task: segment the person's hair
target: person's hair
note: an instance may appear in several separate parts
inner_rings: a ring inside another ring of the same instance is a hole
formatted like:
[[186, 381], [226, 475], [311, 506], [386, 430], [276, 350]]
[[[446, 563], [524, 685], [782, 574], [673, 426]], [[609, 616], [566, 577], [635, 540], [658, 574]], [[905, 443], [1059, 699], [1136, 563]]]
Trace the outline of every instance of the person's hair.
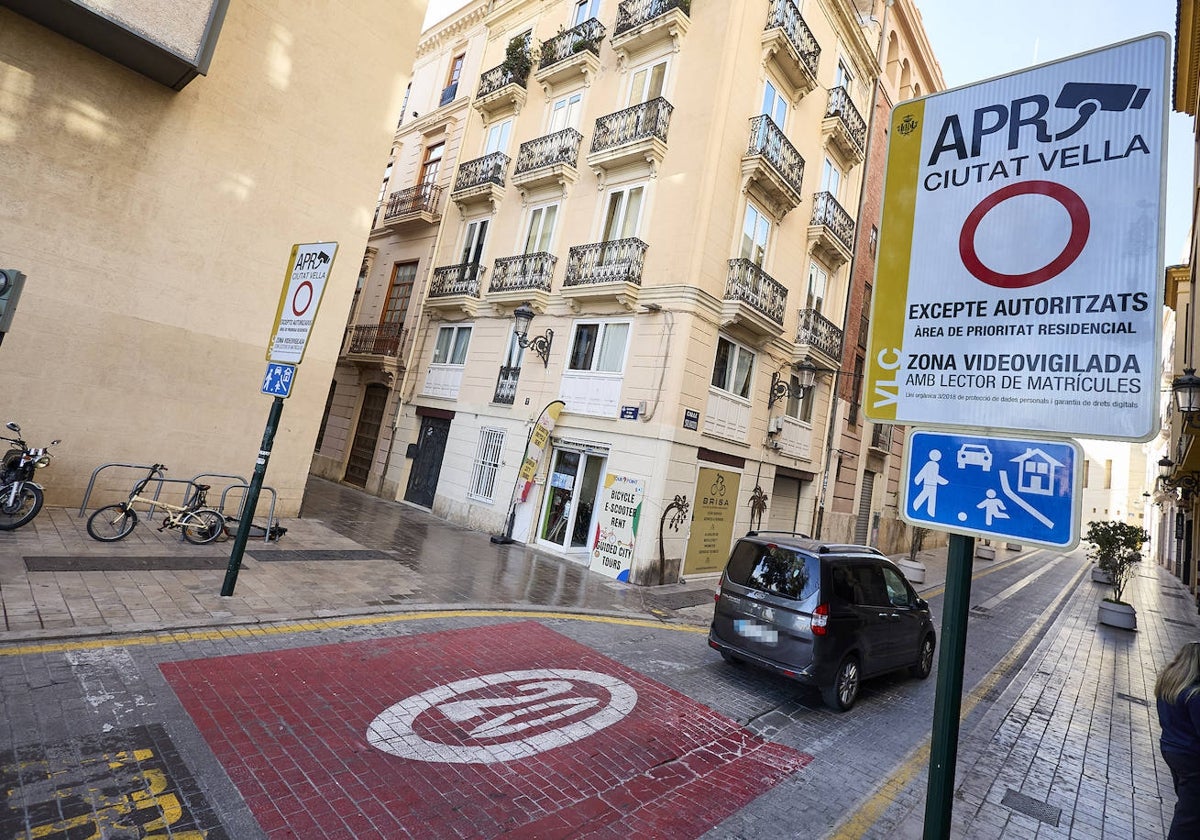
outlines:
[[1155, 696], [1173, 704], [1181, 699], [1187, 699], [1200, 690], [1200, 642], [1195, 641], [1184, 644], [1175, 657], [1160, 673], [1155, 684]]

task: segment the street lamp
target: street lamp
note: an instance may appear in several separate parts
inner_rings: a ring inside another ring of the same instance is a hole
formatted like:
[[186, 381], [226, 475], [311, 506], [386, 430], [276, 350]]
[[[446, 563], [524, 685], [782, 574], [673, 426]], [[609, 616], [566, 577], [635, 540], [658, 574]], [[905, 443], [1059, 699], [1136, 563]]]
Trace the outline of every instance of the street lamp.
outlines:
[[1190, 416], [1200, 412], [1200, 377], [1196, 376], [1194, 368], [1186, 367], [1183, 375], [1175, 378], [1172, 383], [1172, 389], [1176, 407], [1187, 420]]
[[802, 397], [806, 391], [814, 386], [818, 370], [810, 364], [802, 363], [791, 368], [796, 382], [794, 386], [791, 381], [782, 379], [778, 371], [773, 372], [769, 389], [768, 406], [768, 411], [781, 399], [785, 397]]
[[535, 313], [529, 303], [525, 302], [514, 310], [513, 315], [515, 322], [515, 334], [520, 348], [532, 348], [543, 360], [544, 366], [548, 368], [548, 359], [553, 337], [553, 331], [547, 327], [544, 335], [528, 338], [528, 331]]

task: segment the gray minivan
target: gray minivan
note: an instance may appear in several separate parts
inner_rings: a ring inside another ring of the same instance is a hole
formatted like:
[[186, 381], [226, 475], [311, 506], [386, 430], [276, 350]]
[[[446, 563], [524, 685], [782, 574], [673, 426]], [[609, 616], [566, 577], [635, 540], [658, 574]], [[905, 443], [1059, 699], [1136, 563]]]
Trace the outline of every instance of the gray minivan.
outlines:
[[838, 712], [848, 710], [857, 700], [861, 679], [907, 667], [916, 678], [925, 679], [932, 669], [936, 638], [928, 604], [918, 596], [899, 568], [873, 547], [826, 543], [790, 534], [751, 532], [736, 543], [720, 580], [708, 642], [729, 663], [747, 662], [819, 688], [826, 703]]

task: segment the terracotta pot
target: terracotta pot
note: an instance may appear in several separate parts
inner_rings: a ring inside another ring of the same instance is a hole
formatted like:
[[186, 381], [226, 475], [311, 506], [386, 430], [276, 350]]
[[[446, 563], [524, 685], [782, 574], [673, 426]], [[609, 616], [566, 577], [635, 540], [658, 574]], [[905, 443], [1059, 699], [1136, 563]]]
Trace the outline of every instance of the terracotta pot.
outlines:
[[1100, 601], [1098, 616], [1100, 623], [1124, 629], [1136, 630], [1137, 626], [1136, 610], [1132, 605], [1115, 603], [1107, 601]]

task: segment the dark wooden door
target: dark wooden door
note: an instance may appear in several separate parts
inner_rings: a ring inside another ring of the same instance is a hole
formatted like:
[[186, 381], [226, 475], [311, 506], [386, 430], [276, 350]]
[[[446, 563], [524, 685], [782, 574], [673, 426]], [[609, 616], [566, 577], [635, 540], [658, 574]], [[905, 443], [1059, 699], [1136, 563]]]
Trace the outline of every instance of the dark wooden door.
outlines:
[[450, 420], [426, 416], [422, 418], [417, 451], [412, 464], [405, 496], [405, 500], [422, 506], [432, 508], [450, 427]]
[[361, 487], [365, 486], [373, 461], [388, 396], [388, 388], [382, 385], [374, 384], [367, 386], [350, 454], [347, 463], [344, 480], [348, 483]]

